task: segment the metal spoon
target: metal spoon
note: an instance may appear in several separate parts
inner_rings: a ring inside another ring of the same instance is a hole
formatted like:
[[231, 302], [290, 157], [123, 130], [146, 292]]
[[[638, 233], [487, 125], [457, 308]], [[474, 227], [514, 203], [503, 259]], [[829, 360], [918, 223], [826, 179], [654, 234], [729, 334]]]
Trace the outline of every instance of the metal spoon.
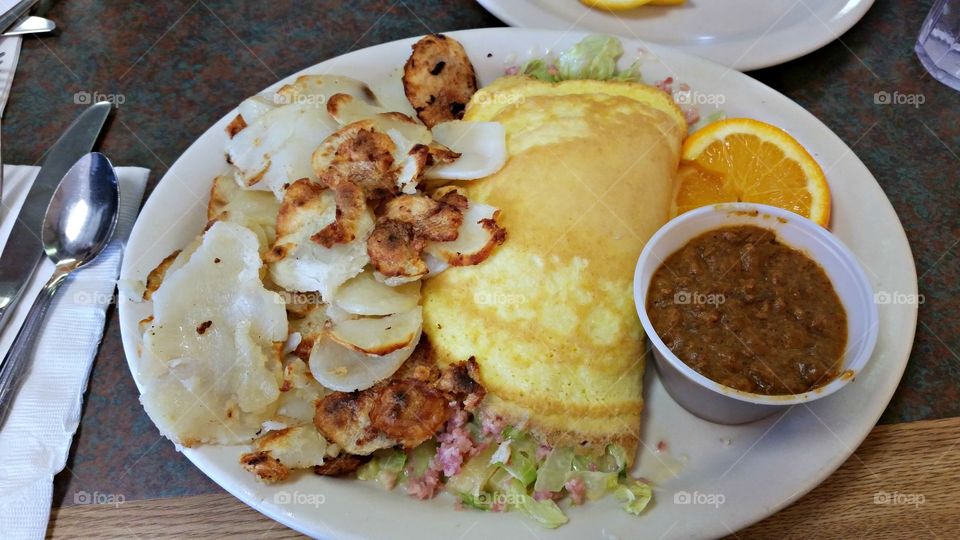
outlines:
[[16, 392], [26, 373], [31, 359], [36, 339], [45, 320], [46, 313], [59, 287], [63, 284], [70, 273], [93, 260], [109, 243], [116, 225], [119, 208], [118, 180], [110, 161], [102, 154], [94, 152], [86, 155], [71, 167], [58, 186], [47, 208], [41, 232], [41, 240], [47, 255], [55, 264], [54, 273], [39, 293], [0, 367], [0, 429], [13, 405]]

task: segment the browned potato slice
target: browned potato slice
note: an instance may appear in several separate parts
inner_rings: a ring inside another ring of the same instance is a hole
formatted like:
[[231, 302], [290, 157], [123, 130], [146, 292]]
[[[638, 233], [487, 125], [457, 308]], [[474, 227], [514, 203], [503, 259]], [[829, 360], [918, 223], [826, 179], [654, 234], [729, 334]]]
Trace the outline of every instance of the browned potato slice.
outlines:
[[428, 127], [433, 127], [436, 123], [462, 118], [466, 104], [478, 88], [474, 69], [462, 45], [454, 39], [436, 34], [426, 36], [414, 44], [412, 53], [404, 67], [403, 83], [406, 96], [421, 121]]

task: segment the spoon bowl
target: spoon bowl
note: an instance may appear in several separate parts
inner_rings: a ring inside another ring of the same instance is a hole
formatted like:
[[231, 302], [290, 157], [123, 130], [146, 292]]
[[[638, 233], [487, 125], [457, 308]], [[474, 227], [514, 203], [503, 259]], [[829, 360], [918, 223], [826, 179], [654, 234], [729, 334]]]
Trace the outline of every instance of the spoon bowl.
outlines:
[[41, 240], [47, 255], [59, 268], [78, 268], [94, 259], [110, 241], [116, 226], [119, 207], [119, 194], [116, 174], [108, 158], [99, 152], [93, 152], [83, 157], [69, 170], [55, 192], [48, 206], [41, 231]]
[[101, 153], [86, 154], [71, 167], [59, 184], [47, 208], [41, 231], [41, 239], [45, 253], [55, 264], [54, 272], [33, 303], [0, 368], [0, 429], [4, 423], [13, 404], [15, 395], [29, 367], [36, 339], [45, 320], [46, 313], [57, 291], [70, 273], [95, 259], [109, 243], [116, 227], [119, 210], [119, 193], [117, 177], [110, 161]]

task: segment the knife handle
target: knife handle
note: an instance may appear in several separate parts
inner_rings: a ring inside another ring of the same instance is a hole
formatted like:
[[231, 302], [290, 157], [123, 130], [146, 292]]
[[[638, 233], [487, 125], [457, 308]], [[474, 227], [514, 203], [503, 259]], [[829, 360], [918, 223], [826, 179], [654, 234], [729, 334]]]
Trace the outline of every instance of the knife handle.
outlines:
[[22, 288], [8, 283], [0, 283], [0, 333], [4, 328], [8, 320], [12, 315], [20, 295]]
[[0, 428], [1, 430], [14, 403], [17, 392], [28, 370], [35, 346], [36, 339], [42, 329], [48, 309], [57, 290], [67, 277], [68, 273], [57, 271], [41, 290], [30, 309], [23, 325], [18, 332], [0, 367]]

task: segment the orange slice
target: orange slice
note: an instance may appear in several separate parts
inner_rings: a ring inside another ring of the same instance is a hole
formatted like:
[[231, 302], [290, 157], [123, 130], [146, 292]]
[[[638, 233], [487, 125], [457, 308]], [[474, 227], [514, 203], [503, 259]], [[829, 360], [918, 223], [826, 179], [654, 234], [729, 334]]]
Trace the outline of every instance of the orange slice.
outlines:
[[580, 0], [581, 3], [589, 7], [614, 11], [619, 11], [631, 9], [644, 5], [651, 2], [651, 0]]
[[826, 227], [829, 223], [831, 203], [829, 187], [822, 169], [804, 147], [786, 132], [778, 127], [755, 120], [742, 118], [723, 120], [711, 123], [687, 138], [684, 142], [673, 207], [674, 216], [699, 207], [724, 202], [750, 202], [766, 204], [790, 210]]

